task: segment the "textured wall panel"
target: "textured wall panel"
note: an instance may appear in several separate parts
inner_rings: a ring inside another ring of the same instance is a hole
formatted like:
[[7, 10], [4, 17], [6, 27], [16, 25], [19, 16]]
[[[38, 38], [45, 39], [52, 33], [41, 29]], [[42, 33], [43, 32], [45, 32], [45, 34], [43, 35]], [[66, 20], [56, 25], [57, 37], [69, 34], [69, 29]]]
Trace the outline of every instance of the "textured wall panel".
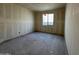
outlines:
[[[11, 4], [3, 3], [5, 4], [0, 4], [0, 38], [3, 38], [4, 36], [5, 40], [4, 38], [3, 41], [6, 40], [19, 36], [19, 31], [20, 33], [20, 35], [22, 35], [32, 32], [34, 28], [33, 29], [34, 25], [33, 27], [34, 22], [33, 17], [33, 12], [21, 6], [15, 4]], [[0, 40], [1, 42], [1, 39]]]
[[74, 3], [76, 4], [72, 3], [71, 4], [67, 4], [66, 11], [65, 24], [65, 38], [67, 46], [68, 52], [70, 55], [79, 55], [79, 3]]

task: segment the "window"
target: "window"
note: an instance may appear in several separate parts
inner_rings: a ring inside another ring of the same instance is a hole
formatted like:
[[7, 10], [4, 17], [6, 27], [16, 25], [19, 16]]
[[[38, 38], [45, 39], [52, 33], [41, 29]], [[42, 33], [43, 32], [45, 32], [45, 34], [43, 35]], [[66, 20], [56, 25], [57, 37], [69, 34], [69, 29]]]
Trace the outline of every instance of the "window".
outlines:
[[50, 14], [43, 14], [42, 16], [43, 20], [42, 18], [42, 24], [45, 25], [53, 25], [54, 19], [54, 14], [52, 13]]

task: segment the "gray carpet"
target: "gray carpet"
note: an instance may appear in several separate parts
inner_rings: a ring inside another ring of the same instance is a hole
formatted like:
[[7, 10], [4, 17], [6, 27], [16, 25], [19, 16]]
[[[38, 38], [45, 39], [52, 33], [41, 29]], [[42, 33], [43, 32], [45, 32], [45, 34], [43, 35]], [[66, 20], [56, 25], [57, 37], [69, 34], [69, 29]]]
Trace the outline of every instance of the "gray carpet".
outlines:
[[7, 54], [12, 55], [64, 55], [68, 54], [67, 51], [65, 42], [64, 37], [50, 34], [38, 32], [36, 32], [26, 35], [13, 39], [12, 39], [8, 41], [6, 41], [0, 44], [0, 54], [4, 54], [7, 55], [5, 54], [9, 55]]

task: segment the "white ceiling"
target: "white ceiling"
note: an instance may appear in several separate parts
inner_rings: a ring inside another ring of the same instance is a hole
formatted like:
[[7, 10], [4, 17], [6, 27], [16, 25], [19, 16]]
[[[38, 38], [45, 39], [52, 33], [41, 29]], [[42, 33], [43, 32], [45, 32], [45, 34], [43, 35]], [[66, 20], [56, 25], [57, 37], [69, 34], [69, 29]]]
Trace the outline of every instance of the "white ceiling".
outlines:
[[20, 3], [17, 5], [20, 5], [34, 11], [42, 11], [49, 10], [57, 8], [62, 7], [66, 5], [65, 3]]

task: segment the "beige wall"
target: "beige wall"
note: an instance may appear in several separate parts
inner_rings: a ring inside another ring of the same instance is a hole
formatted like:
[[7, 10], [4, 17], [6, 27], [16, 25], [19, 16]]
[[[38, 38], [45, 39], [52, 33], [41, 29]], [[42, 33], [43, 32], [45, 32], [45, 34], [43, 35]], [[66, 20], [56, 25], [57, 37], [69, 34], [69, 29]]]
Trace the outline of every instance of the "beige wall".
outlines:
[[[35, 12], [35, 31], [39, 31], [51, 33], [57, 34], [64, 35], [64, 27], [65, 13], [65, 7], [61, 7], [63, 8], [58, 8], [54, 10], [45, 11], [39, 12]], [[42, 26], [42, 14], [44, 13], [54, 13], [54, 25], [52, 26]]]
[[72, 55], [77, 54], [79, 55], [79, 4], [67, 4], [66, 11], [65, 24], [65, 38], [67, 46], [68, 52], [70, 54], [74, 54]]
[[27, 9], [15, 4], [0, 4], [0, 42], [4, 41], [5, 40], [13, 38], [19, 36], [19, 31], [20, 33], [20, 35], [24, 35], [24, 34], [32, 32], [34, 29], [34, 25], [33, 27], [34, 21], [33, 16], [33, 12]]

